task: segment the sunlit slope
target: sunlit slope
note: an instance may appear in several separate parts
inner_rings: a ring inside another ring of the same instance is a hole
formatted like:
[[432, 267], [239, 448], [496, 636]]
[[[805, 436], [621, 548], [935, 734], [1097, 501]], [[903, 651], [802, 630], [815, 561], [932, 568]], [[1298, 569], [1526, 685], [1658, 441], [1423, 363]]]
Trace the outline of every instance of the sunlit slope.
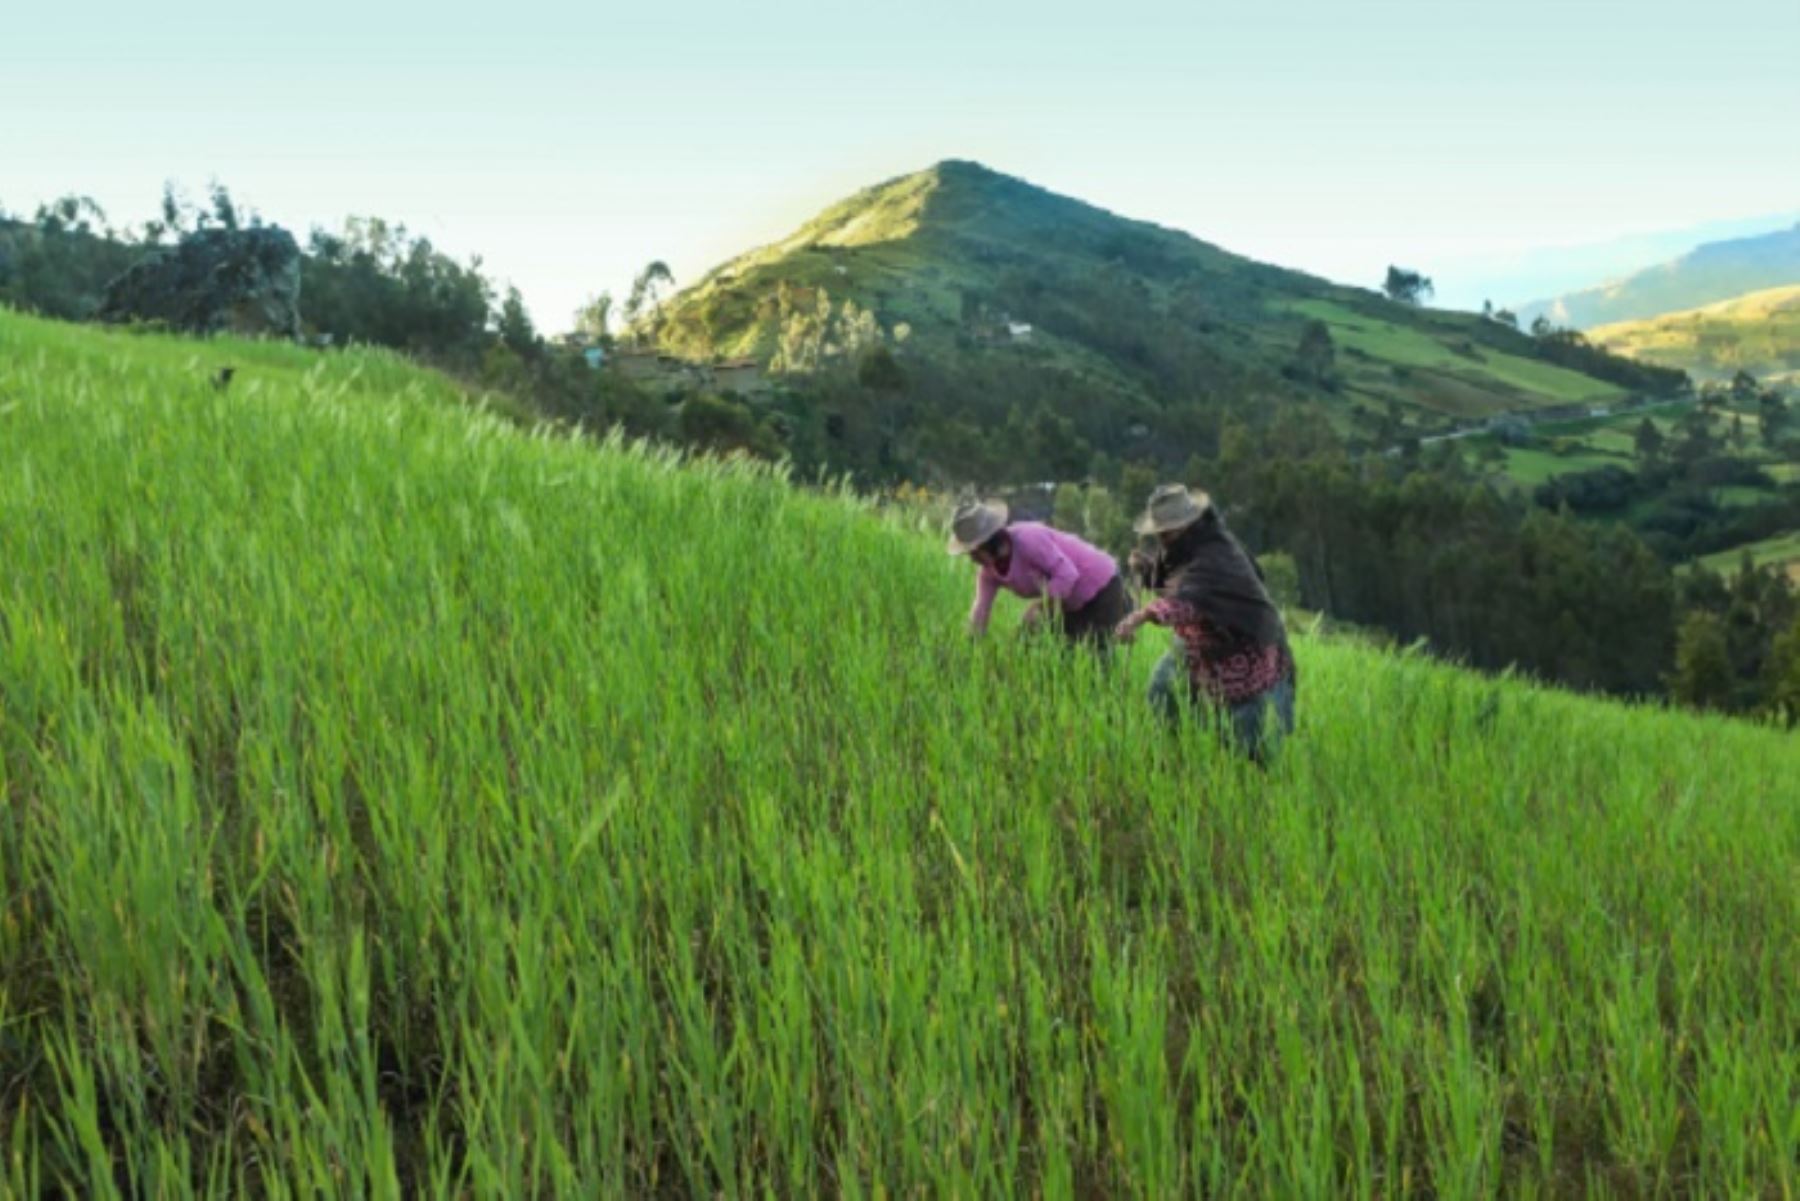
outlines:
[[1654, 364], [1680, 368], [1702, 380], [1725, 380], [1743, 371], [1770, 383], [1800, 379], [1800, 285], [1758, 291], [1694, 309], [1597, 327], [1589, 335], [1592, 340], [1616, 352]]
[[[0, 1195], [248, 1195], [1112, 1195], [1586, 1192], [1780, 1195], [1797, 1181], [1800, 753], [1788, 735], [1600, 702], [1302, 638], [1302, 733], [1267, 777], [1153, 724], [1138, 695], [1150, 645], [1117, 678], [1001, 635], [974, 645], [959, 634], [969, 580], [936, 542], [843, 498], [797, 493], [769, 474], [530, 436], [475, 414], [394, 360], [112, 336], [0, 316]], [[242, 368], [225, 394], [202, 382], [222, 362]]]

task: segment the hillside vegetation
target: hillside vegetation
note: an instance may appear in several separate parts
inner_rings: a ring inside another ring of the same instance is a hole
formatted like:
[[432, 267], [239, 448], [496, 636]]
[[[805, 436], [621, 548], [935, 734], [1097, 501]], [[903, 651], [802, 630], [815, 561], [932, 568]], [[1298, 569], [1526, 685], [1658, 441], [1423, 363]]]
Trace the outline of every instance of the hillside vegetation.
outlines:
[[872, 187], [831, 207], [788, 237], [722, 265], [640, 322], [635, 334], [687, 359], [755, 356], [793, 387], [879, 352], [899, 359], [899, 370], [863, 371], [864, 389], [818, 381], [816, 404], [830, 413], [838, 452], [860, 469], [899, 462], [954, 477], [1075, 477], [1087, 473], [1091, 454], [1177, 466], [1187, 455], [1211, 453], [1222, 414], [1261, 416], [1282, 405], [1318, 406], [1343, 428], [1399, 405], [1439, 422], [1618, 399], [1623, 393], [1675, 390], [1681, 377], [1524, 334], [1500, 321], [1416, 307], [1234, 255], [1181, 232], [1119, 216], [969, 162], [952, 161]]
[[1554, 323], [1581, 329], [1627, 321], [1636, 321], [1695, 308], [1770, 288], [1800, 285], [1800, 224], [1789, 229], [1703, 244], [1684, 255], [1634, 273], [1612, 283], [1521, 306], [1520, 315], [1527, 323], [1541, 316]]
[[1639, 360], [1686, 371], [1699, 380], [1726, 381], [1742, 371], [1768, 383], [1800, 383], [1800, 285], [1766, 289], [1701, 307], [1640, 320], [1603, 325], [1588, 331], [1591, 342]]
[[0, 210], [0, 304], [32, 310], [63, 319], [88, 319], [98, 311], [106, 284], [129, 268], [142, 254], [138, 248], [95, 231], [92, 215], [72, 199], [56, 211], [45, 210], [38, 222], [31, 223], [11, 218]]
[[[1800, 1188], [1794, 964], [1800, 957], [1800, 743], [1767, 729], [1601, 702], [1301, 637], [1303, 730], [1267, 776], [1153, 723], [1138, 693], [1149, 645], [1119, 675], [1004, 636], [975, 645], [959, 633], [969, 578], [928, 536], [846, 497], [794, 491], [769, 470], [519, 433], [394, 358], [102, 334], [0, 313], [0, 966], [0, 1192], [15, 1196], [330, 1195], [1495, 1195], [1528, 1191], [1780, 1195]], [[204, 382], [225, 361], [241, 369], [226, 393]]]

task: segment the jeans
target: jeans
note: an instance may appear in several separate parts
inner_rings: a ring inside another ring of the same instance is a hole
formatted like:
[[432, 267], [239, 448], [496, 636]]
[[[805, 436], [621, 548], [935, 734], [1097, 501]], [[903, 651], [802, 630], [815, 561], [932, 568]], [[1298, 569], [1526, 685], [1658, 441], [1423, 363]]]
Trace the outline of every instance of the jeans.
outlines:
[[[1259, 764], [1265, 762], [1285, 736], [1293, 732], [1295, 725], [1296, 695], [1295, 681], [1291, 676], [1250, 700], [1234, 705], [1214, 705], [1190, 686], [1184, 690], [1177, 686], [1187, 681], [1185, 654], [1179, 648], [1164, 654], [1153, 671], [1148, 691], [1150, 704], [1173, 724], [1179, 719], [1182, 702], [1180, 693], [1187, 691], [1191, 703], [1211, 709], [1222, 739]], [[1268, 715], [1272, 709], [1278, 728], [1268, 729]]]

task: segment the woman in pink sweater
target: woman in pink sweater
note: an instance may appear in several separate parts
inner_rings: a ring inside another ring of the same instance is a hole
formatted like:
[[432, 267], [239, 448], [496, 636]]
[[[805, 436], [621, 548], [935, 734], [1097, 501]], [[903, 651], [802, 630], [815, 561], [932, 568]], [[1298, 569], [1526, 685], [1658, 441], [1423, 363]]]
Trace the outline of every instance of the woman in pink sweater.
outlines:
[[985, 631], [996, 594], [1001, 587], [1032, 601], [1023, 620], [1030, 627], [1050, 616], [1070, 643], [1084, 643], [1103, 648], [1111, 642], [1115, 628], [1131, 611], [1131, 600], [1113, 557], [1072, 535], [1037, 522], [1008, 522], [1008, 509], [1002, 502], [966, 503], [955, 511], [947, 550], [954, 555], [967, 554], [979, 567], [969, 627], [976, 635]]

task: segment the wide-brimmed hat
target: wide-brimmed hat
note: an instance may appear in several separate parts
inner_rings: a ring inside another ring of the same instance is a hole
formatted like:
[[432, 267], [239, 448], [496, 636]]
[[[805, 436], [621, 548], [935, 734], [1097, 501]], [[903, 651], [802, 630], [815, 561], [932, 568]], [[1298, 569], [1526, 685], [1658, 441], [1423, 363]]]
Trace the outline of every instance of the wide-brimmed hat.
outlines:
[[1212, 501], [1205, 491], [1191, 490], [1179, 483], [1158, 486], [1150, 496], [1145, 512], [1133, 525], [1138, 534], [1153, 534], [1183, 529], [1203, 517], [1210, 508]]
[[972, 502], [960, 504], [953, 514], [947, 552], [953, 555], [966, 554], [985, 543], [1006, 526], [1008, 518], [1008, 507], [1003, 501]]

